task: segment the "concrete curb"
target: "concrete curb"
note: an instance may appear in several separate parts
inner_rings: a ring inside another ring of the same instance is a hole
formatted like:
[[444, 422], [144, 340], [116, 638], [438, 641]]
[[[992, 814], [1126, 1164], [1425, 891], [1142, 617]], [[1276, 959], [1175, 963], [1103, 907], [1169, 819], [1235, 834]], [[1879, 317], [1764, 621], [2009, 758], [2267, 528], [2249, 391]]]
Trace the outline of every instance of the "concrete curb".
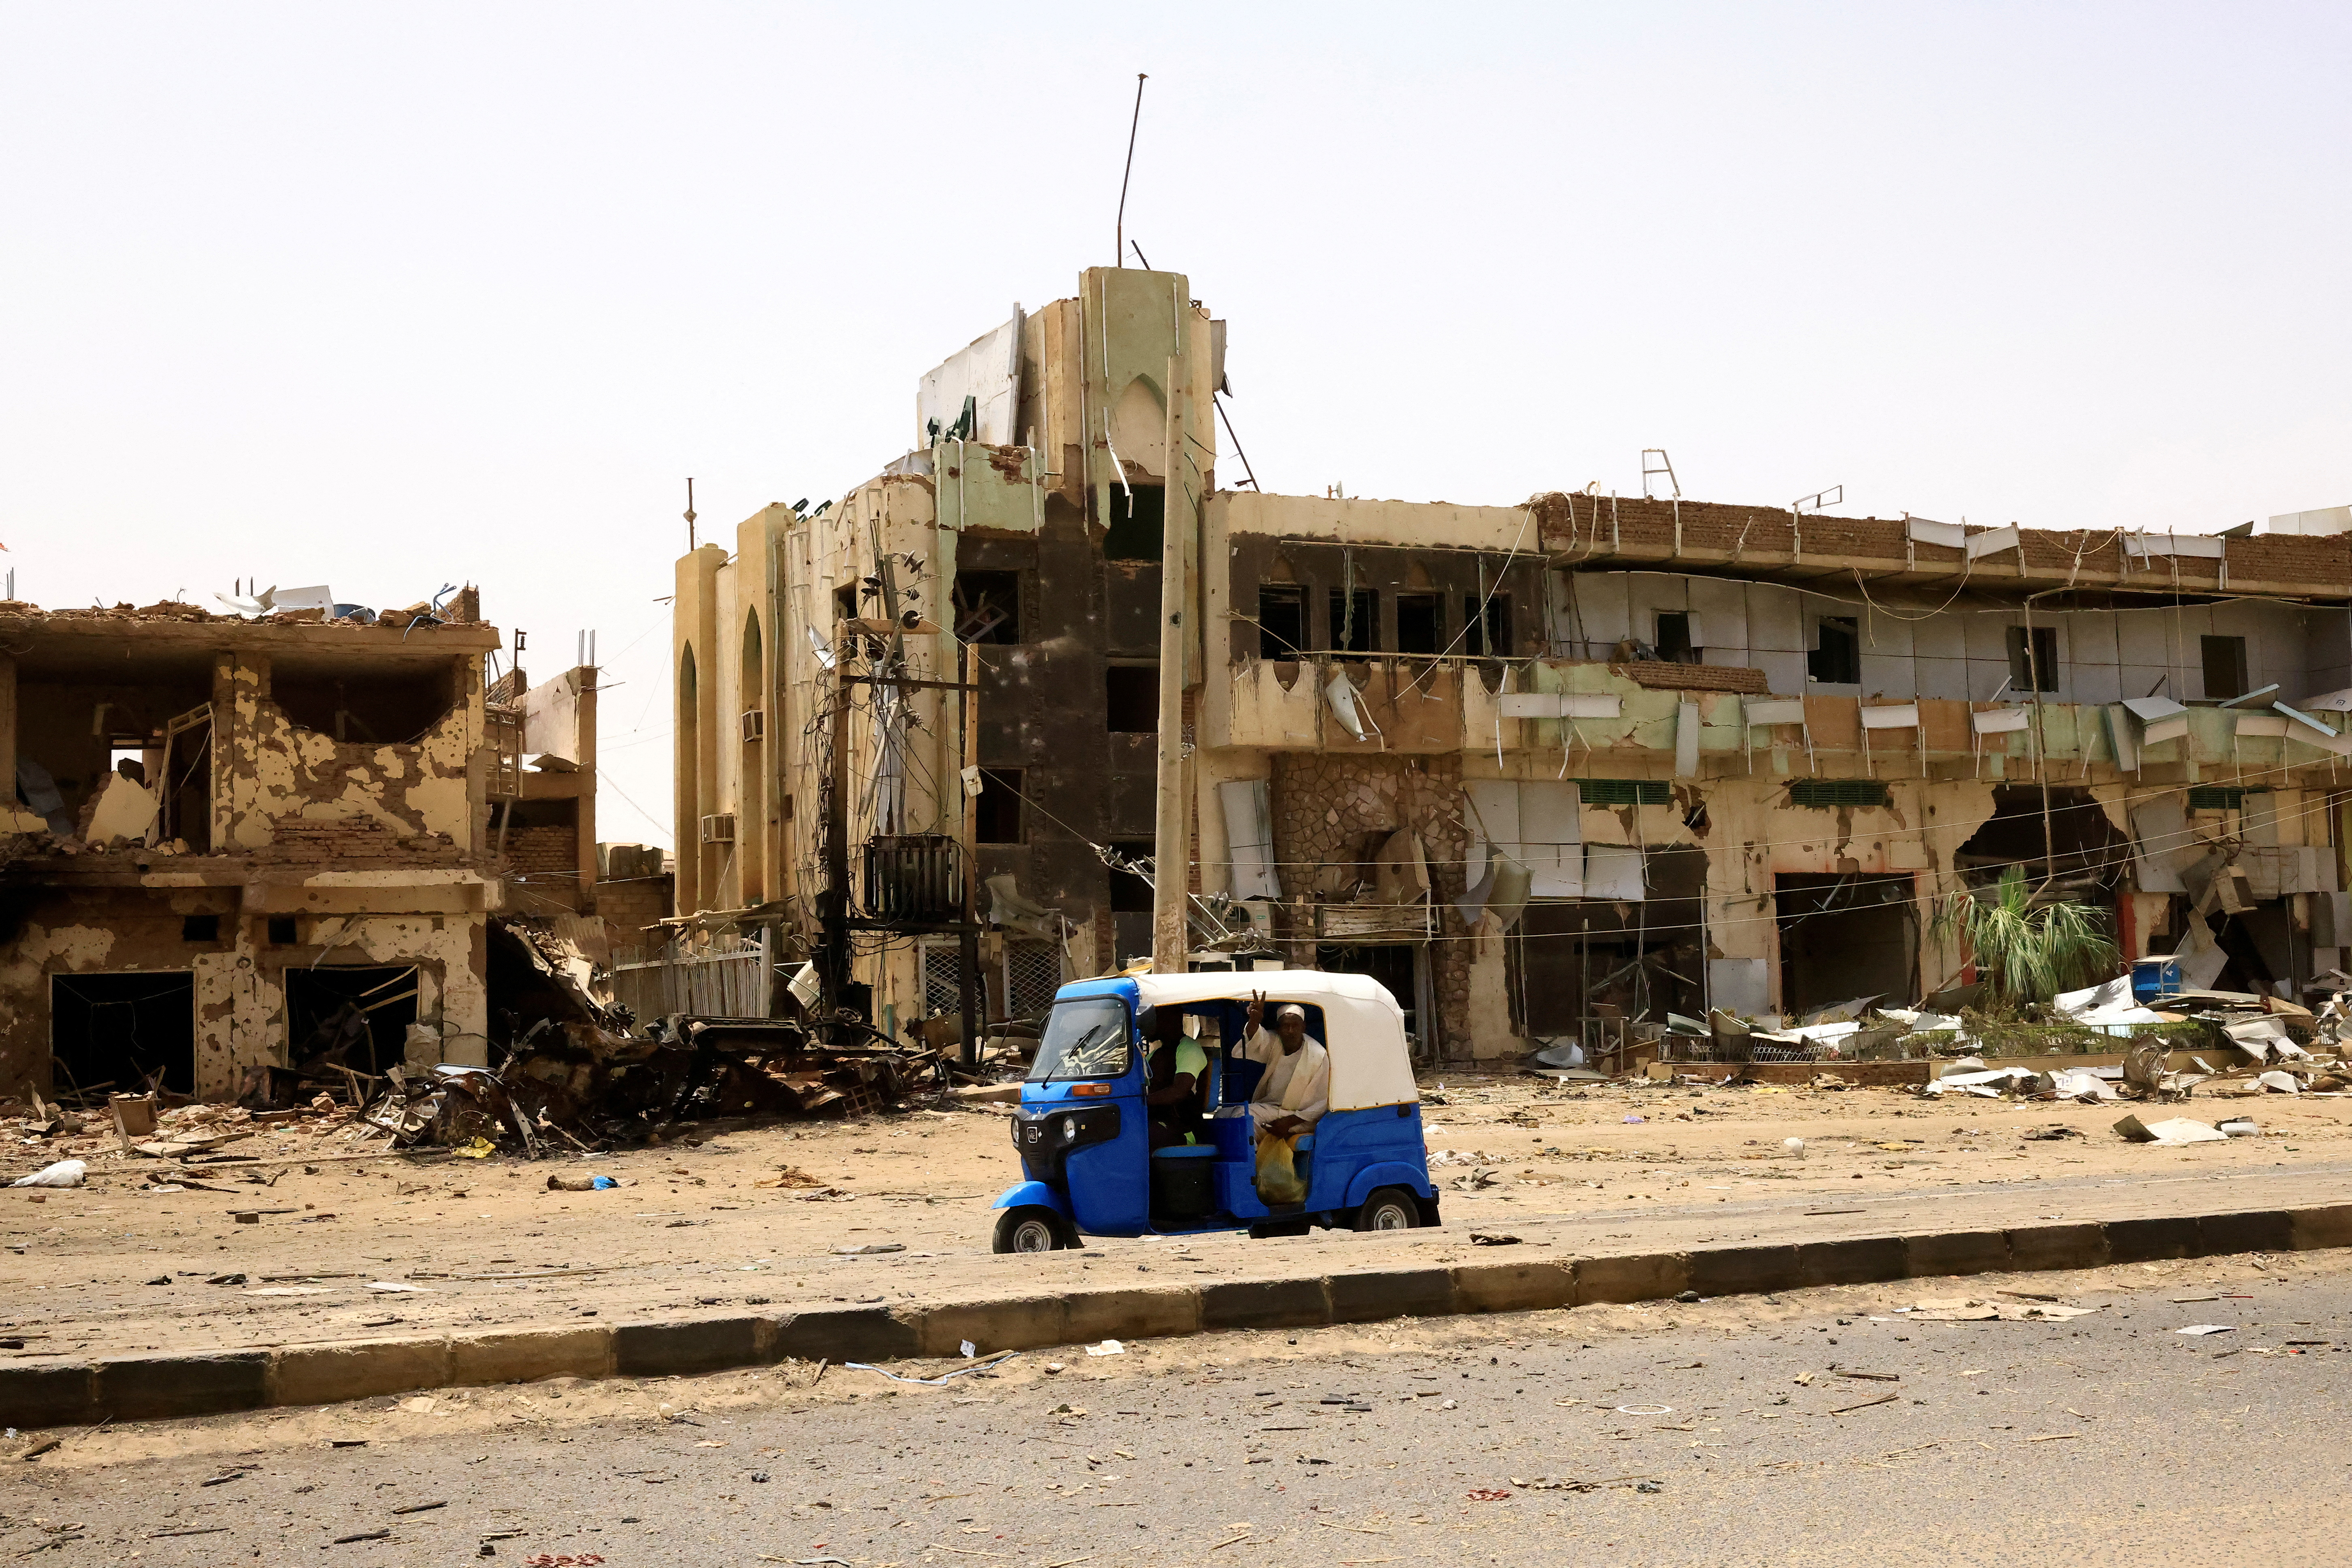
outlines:
[[1966, 1231], [1870, 1236], [1829, 1242], [1696, 1248], [1686, 1252], [1564, 1258], [1508, 1257], [1456, 1265], [1348, 1271], [1321, 1276], [998, 1298], [917, 1307], [828, 1309], [771, 1316], [680, 1317], [636, 1323], [379, 1339], [295, 1347], [0, 1365], [0, 1424], [22, 1429], [220, 1414], [263, 1407], [324, 1404], [436, 1388], [516, 1383], [564, 1374], [587, 1377], [689, 1375], [793, 1360], [869, 1361], [956, 1354], [966, 1339], [984, 1352], [1036, 1349], [1111, 1337], [1139, 1340], [1235, 1329], [1277, 1329], [1671, 1299], [1687, 1289], [1711, 1296], [1990, 1272], [2086, 1268], [2113, 1263], [2352, 1247], [2352, 1204], [2302, 1208]]

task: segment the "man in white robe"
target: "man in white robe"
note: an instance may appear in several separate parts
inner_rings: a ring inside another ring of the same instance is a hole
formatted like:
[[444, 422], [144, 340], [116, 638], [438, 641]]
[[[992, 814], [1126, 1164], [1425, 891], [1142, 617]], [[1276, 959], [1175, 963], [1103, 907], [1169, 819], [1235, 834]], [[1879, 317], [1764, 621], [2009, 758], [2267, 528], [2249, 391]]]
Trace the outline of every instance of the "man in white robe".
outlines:
[[1262, 1137], [1286, 1137], [1310, 1130], [1328, 1109], [1329, 1068], [1327, 1047], [1306, 1034], [1306, 1011], [1296, 1003], [1278, 1005], [1272, 1032], [1263, 1026], [1264, 997], [1256, 994], [1247, 1006], [1245, 1036], [1236, 1054], [1265, 1067], [1247, 1108]]

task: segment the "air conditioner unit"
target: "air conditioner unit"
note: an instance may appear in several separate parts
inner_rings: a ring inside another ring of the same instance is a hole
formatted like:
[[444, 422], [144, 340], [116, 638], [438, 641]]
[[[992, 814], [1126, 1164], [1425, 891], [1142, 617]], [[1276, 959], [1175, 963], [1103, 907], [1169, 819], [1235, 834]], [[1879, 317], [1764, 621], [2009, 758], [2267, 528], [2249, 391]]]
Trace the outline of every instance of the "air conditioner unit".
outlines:
[[740, 716], [741, 738], [746, 742], [764, 740], [764, 710], [755, 709], [744, 711]]
[[736, 818], [734, 814], [706, 815], [700, 818], [700, 842], [705, 845], [733, 844], [736, 840]]

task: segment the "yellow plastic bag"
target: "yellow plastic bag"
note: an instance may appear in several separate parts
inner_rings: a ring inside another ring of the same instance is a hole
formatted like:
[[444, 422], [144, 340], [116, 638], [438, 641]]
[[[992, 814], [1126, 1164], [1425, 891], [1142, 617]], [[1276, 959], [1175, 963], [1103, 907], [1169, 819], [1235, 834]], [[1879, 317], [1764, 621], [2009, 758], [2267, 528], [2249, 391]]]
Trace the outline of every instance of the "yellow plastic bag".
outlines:
[[1258, 1143], [1255, 1184], [1258, 1196], [1270, 1206], [1286, 1206], [1305, 1202], [1307, 1185], [1299, 1179], [1295, 1168], [1296, 1136], [1284, 1137], [1261, 1136]]

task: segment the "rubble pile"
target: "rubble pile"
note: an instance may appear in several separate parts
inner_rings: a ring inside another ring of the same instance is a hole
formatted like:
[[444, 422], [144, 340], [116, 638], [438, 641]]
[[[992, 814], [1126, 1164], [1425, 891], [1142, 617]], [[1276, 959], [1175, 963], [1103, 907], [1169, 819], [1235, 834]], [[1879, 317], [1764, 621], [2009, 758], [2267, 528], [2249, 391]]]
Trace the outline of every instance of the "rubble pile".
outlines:
[[826, 1045], [801, 1019], [668, 1016], [640, 1025], [626, 1007], [612, 1000], [606, 960], [546, 921], [493, 921], [491, 974], [497, 1014], [493, 1068], [444, 1065], [421, 1072], [397, 1068], [361, 1118], [367, 1130], [400, 1147], [435, 1145], [483, 1153], [500, 1147], [532, 1157], [646, 1140], [670, 1123], [692, 1118], [854, 1117], [894, 1107], [938, 1070], [939, 1047], [901, 1047], [875, 1035], [866, 1046]]

